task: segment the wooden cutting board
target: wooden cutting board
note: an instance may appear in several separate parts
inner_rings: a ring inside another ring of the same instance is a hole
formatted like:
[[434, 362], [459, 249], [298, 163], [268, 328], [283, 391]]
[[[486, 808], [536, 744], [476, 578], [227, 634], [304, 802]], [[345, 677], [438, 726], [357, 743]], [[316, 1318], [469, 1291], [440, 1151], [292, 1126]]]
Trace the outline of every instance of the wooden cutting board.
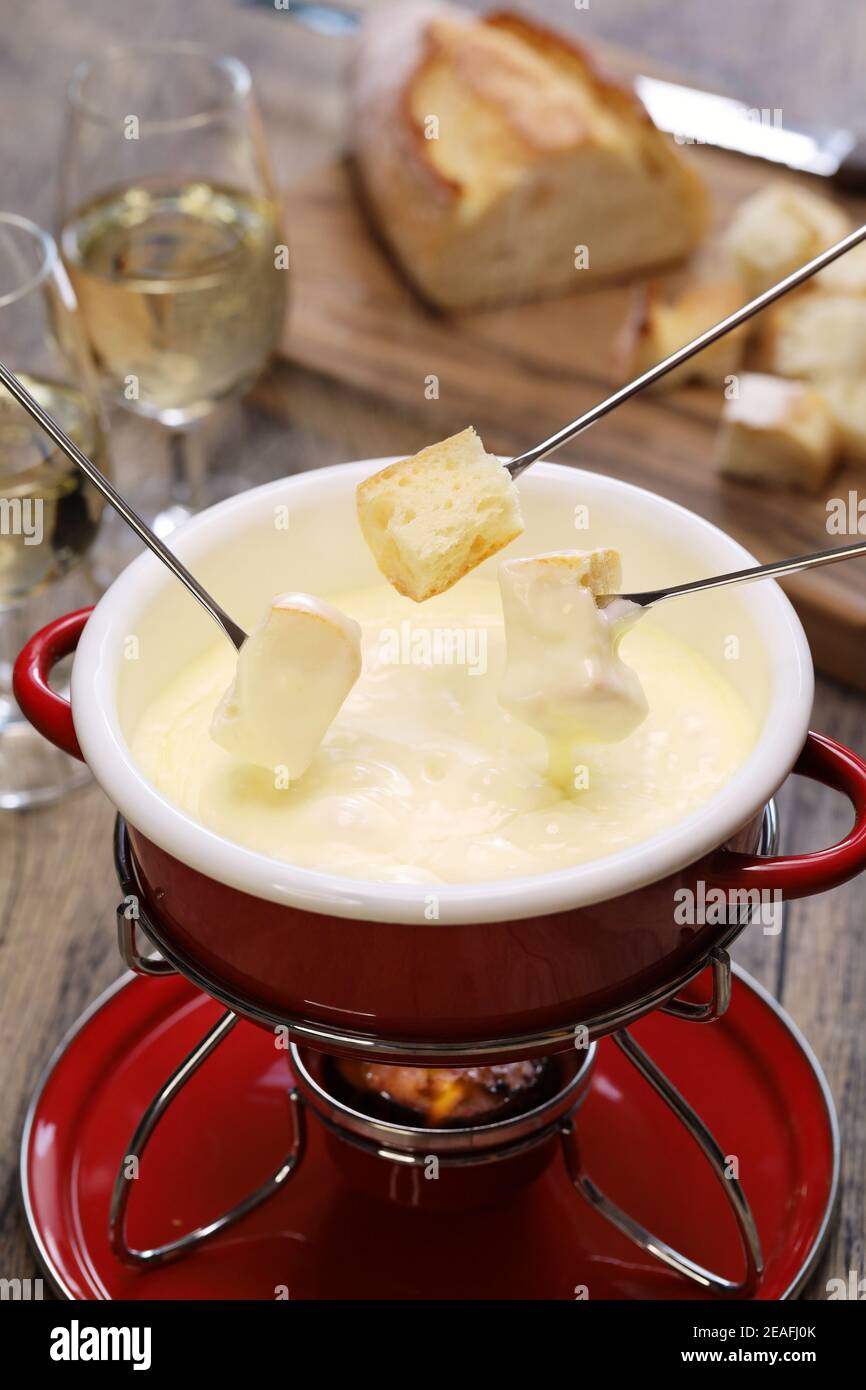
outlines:
[[[429, 424], [429, 443], [471, 423], [481, 431], [488, 449], [507, 454], [547, 436], [624, 381], [615, 343], [632, 304], [635, 286], [619, 286], [502, 310], [447, 317], [424, 306], [396, 270], [358, 205], [348, 164], [335, 161], [311, 172], [286, 193], [286, 218], [293, 265], [292, 307], [282, 349], [285, 359], [374, 394], [388, 405], [417, 411]], [[597, 425], [556, 457], [641, 485], [680, 502], [730, 532], [761, 560], [808, 552], [858, 538], [827, 533], [827, 500], [855, 490], [866, 496], [866, 477], [848, 468], [839, 473], [824, 496], [814, 499], [729, 481], [715, 475], [712, 459], [722, 391], [691, 386], [663, 394], [644, 394]], [[866, 690], [866, 561], [854, 560], [784, 583], [803, 620], [819, 670]], [[724, 152], [704, 148], [690, 150], [713, 192], [717, 236], [738, 203], [769, 180], [797, 177]], [[687, 273], [706, 272], [718, 257], [711, 239]], [[426, 399], [425, 388], [432, 375], [438, 379], [438, 400]], [[279, 393], [265, 387], [267, 405], [280, 411]], [[611, 65], [623, 72], [628, 66], [619, 53]], [[864, 207], [851, 202], [852, 218]]]

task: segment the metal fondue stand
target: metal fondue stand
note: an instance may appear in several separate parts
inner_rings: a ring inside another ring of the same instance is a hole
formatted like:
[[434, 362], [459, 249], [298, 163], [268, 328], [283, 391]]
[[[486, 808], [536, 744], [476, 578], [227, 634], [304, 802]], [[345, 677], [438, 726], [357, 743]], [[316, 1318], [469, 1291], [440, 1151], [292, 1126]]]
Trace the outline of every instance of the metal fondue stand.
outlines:
[[[513, 1163], [558, 1138], [568, 1174], [577, 1192], [642, 1250], [707, 1291], [724, 1297], [751, 1297], [763, 1273], [763, 1257], [755, 1222], [740, 1181], [728, 1173], [725, 1154], [699, 1116], [628, 1032], [627, 1025], [655, 1009], [693, 1023], [709, 1023], [724, 1014], [730, 1002], [732, 967], [726, 948], [751, 920], [751, 909], [744, 910], [717, 946], [666, 989], [634, 1001], [628, 1007], [548, 1032], [525, 1037], [430, 1044], [404, 1042], [324, 1028], [303, 1020], [277, 1016], [232, 995], [172, 949], [140, 900], [125, 822], [118, 816], [114, 843], [115, 863], [124, 899], [117, 910], [119, 950], [127, 967], [144, 977], [180, 974], [227, 1008], [224, 1014], [169, 1077], [147, 1107], [128, 1145], [113, 1188], [109, 1221], [110, 1242], [115, 1256], [128, 1266], [151, 1267], [177, 1259], [241, 1219], [281, 1189], [296, 1174], [304, 1157], [307, 1108], [336, 1137], [373, 1159], [419, 1169], [434, 1155], [446, 1171]], [[215, 1219], [166, 1244], [147, 1249], [131, 1248], [126, 1236], [126, 1220], [132, 1185], [127, 1175], [128, 1158], [140, 1159], [163, 1115], [195, 1073], [228, 1036], [241, 1018], [287, 1033], [296, 1084], [288, 1092], [294, 1142], [280, 1165], [262, 1185]], [[746, 1268], [740, 1280], [725, 1279], [677, 1251], [612, 1202], [583, 1168], [574, 1138], [573, 1118], [588, 1091], [595, 1059], [595, 1039], [609, 1035], [702, 1151], [734, 1214]], [[470, 1057], [474, 1065], [551, 1054], [569, 1055], [556, 1093], [541, 1104], [498, 1123], [452, 1128], [412, 1128], [362, 1114], [337, 1097], [305, 1059], [307, 1051], [358, 1055], [431, 1066], [454, 1066]], [[679, 991], [708, 967], [712, 968], [712, 996], [706, 1004], [678, 999]], [[773, 801], [764, 808], [759, 854], [775, 853], [779, 829]], [[159, 956], [144, 954], [139, 947], [139, 931]], [[130, 898], [138, 904], [138, 917], [129, 914]]]

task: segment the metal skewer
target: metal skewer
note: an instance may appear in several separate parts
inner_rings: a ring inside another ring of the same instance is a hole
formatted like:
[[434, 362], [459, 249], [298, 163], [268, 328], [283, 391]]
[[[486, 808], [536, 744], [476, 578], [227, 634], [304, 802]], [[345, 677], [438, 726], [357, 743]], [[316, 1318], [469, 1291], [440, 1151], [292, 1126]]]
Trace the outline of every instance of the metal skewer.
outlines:
[[803, 556], [773, 562], [717, 576], [713, 576], [657, 590], [627, 594], [599, 595], [597, 601], [599, 607], [609, 609], [615, 604], [623, 604], [623, 614], [611, 614], [611, 617], [629, 619], [639, 617], [639, 612], [629, 613], [629, 609], [645, 610], [668, 598], [765, 578], [777, 578], [847, 559], [866, 555], [866, 540], [842, 547], [836, 547]]
[[0, 361], [0, 381], [11, 394], [62, 451], [86, 476], [135, 533], [187, 588], [218, 625], [237, 650], [243, 645], [248, 635], [220, 606], [117, 491], [95, 464], [85, 455], [35, 399], [12, 372]]
[[551, 454], [632, 397], [753, 316], [866, 239], [866, 224], [841, 240], [664, 359], [545, 440], [505, 464], [512, 477], [516, 478], [535, 462]]

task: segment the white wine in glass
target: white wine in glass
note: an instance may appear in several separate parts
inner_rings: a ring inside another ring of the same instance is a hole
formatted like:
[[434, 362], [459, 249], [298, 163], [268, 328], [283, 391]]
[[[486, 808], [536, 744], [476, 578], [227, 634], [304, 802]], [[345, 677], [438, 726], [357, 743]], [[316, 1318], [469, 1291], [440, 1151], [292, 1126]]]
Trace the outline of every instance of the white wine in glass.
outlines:
[[[0, 385], [0, 809], [13, 810], [47, 803], [90, 779], [85, 767], [46, 742], [25, 720], [14, 699], [11, 681], [13, 662], [24, 642], [61, 608], [75, 609], [95, 600], [94, 585], [82, 563], [96, 537], [104, 501], [10, 394]], [[109, 471], [96, 372], [88, 350], [72, 290], [53, 239], [33, 223], [15, 214], [0, 213], [0, 356], [44, 408], [105, 473]], [[57, 596], [57, 584], [76, 591]]]
[[[98, 492], [0, 385], [0, 609], [5, 609], [41, 591], [47, 585], [64, 576], [87, 552], [96, 536], [104, 504]], [[106, 441], [93, 401], [78, 387], [30, 375], [22, 370], [18, 378], [38, 402], [103, 472], [108, 472]]]
[[171, 519], [203, 501], [203, 479], [190, 477], [186, 447], [191, 426], [253, 383], [279, 339], [287, 297], [287, 253], [248, 70], [236, 60], [188, 43], [150, 43], [114, 50], [76, 70], [70, 88], [70, 119], [62, 157], [58, 219], [61, 250], [77, 294], [97, 364], [113, 398], [127, 409], [158, 420], [172, 431], [175, 486], [170, 508], [158, 519], [160, 531], [169, 530]]
[[279, 334], [285, 305], [274, 264], [278, 228], [273, 202], [203, 181], [174, 185], [131, 185], [101, 195], [79, 210], [62, 230], [62, 249], [89, 332], [94, 354], [115, 396], [150, 416], [185, 422], [207, 413], [215, 404], [252, 384]]

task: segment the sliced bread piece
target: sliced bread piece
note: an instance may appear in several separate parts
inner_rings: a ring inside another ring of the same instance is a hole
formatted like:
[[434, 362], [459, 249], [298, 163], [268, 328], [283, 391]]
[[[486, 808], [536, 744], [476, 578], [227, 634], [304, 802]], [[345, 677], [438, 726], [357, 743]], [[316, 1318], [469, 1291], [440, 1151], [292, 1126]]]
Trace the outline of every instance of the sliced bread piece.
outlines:
[[423, 450], [412, 457], [389, 466], [362, 482], [357, 489], [357, 510], [362, 531], [382, 573], [399, 592], [420, 602], [448, 589], [473, 568], [502, 549], [524, 531], [517, 489], [502, 461], [487, 452], [475, 430], [471, 427]]

